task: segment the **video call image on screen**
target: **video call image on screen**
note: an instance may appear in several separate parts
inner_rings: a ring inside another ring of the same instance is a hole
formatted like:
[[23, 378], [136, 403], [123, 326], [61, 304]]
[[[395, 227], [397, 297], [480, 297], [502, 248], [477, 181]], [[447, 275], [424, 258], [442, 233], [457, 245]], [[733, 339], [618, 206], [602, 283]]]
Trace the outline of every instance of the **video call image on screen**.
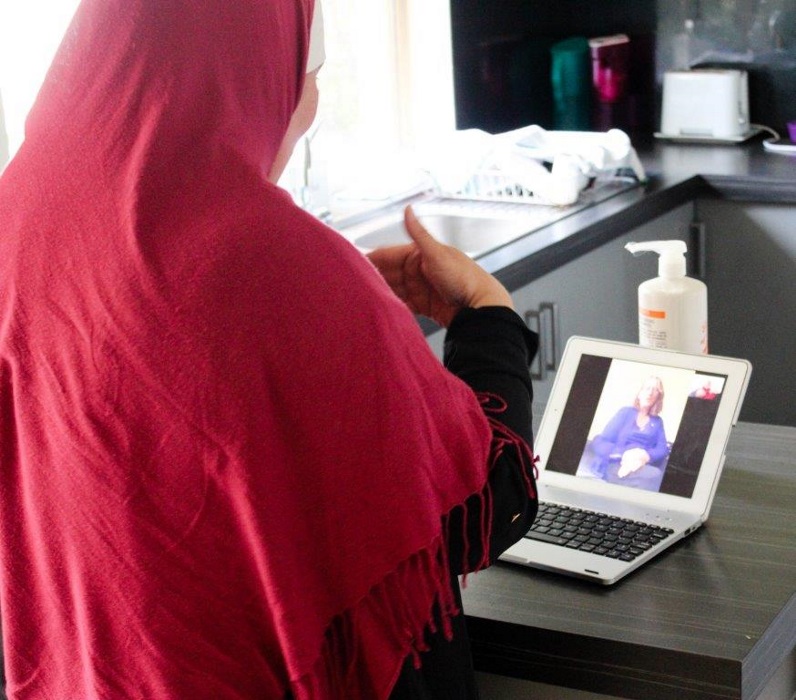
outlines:
[[688, 498], [692, 496], [722, 395], [726, 377], [689, 370], [586, 355], [581, 358], [562, 416], [546, 467], [550, 470], [627, 487], [655, 491]]

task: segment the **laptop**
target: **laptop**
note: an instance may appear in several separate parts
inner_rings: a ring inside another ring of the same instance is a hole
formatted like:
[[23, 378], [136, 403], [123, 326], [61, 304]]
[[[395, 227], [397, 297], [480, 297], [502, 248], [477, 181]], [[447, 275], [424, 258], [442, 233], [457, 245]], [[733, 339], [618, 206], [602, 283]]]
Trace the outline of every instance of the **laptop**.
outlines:
[[747, 360], [710, 355], [697, 355], [574, 336], [568, 342], [534, 442], [539, 471], [538, 486], [540, 511], [529, 533], [500, 556], [502, 561], [557, 572], [610, 586], [697, 529], [707, 520], [724, 463], [725, 452], [732, 426], [736, 424], [752, 370]]

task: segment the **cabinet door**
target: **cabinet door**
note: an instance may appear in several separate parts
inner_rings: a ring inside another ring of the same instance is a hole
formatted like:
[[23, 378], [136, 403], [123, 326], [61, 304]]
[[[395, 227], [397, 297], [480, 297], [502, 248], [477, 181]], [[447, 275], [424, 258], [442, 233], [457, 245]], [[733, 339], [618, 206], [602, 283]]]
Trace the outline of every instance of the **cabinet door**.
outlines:
[[665, 214], [636, 229], [615, 239], [543, 276], [512, 294], [516, 309], [532, 329], [540, 332], [540, 352], [533, 364], [535, 399], [542, 402], [547, 400], [564, 347], [569, 337], [577, 335], [631, 342], [638, 342], [637, 288], [640, 283], [657, 275], [657, 255], [650, 253], [636, 259], [623, 248], [627, 242], [681, 239], [690, 244], [690, 232], [693, 219], [693, 204], [688, 204]]
[[747, 358], [753, 366], [750, 383], [740, 416], [741, 420], [796, 426], [796, 373], [793, 366], [796, 352], [796, 209], [792, 205], [744, 204], [715, 200], [699, 200], [695, 215], [705, 226], [705, 266], [708, 289], [709, 347], [711, 353]]

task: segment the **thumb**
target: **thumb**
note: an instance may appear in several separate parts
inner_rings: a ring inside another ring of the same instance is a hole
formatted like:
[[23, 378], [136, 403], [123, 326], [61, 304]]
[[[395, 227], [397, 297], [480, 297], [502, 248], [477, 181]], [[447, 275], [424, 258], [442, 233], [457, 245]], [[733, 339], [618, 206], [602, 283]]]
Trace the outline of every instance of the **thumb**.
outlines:
[[412, 205], [405, 207], [404, 214], [404, 221], [407, 232], [414, 243], [415, 243], [422, 253], [428, 253], [432, 251], [434, 247], [440, 244], [436, 240], [421, 223], [414, 212]]

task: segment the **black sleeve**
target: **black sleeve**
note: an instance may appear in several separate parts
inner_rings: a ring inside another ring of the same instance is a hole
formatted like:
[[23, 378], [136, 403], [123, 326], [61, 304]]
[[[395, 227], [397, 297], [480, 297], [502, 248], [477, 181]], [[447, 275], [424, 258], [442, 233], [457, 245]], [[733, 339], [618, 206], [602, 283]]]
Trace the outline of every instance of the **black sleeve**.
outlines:
[[[477, 309], [464, 309], [457, 314], [447, 332], [444, 350], [444, 365], [469, 385], [480, 398], [493, 429], [491, 468], [488, 485], [483, 494], [470, 497], [463, 508], [456, 509], [449, 516], [447, 525], [451, 568], [457, 573], [472, 570], [486, 557], [490, 563], [527, 532], [536, 514], [537, 504], [532, 456], [532, 389], [529, 366], [538, 348], [538, 336], [529, 330], [516, 313], [505, 307], [485, 307]], [[484, 553], [481, 535], [483, 514], [491, 520], [489, 552]]]

